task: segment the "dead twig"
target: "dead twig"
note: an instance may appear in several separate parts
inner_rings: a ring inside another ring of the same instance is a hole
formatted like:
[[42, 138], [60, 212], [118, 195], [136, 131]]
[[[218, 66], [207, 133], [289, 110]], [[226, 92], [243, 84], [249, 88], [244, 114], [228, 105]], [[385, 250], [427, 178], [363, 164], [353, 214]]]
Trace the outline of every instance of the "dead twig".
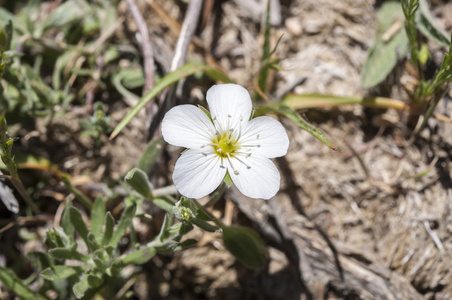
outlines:
[[134, 0], [126, 0], [127, 3], [138, 28], [138, 30], [141, 36], [141, 47], [143, 55], [144, 70], [145, 74], [146, 80], [143, 90], [144, 95], [148, 90], [154, 86], [154, 70], [155, 70], [153, 49], [150, 41], [148, 27]]
[[[183, 65], [192, 39], [195, 33], [202, 6], [202, 0], [191, 0], [188, 5], [185, 18], [183, 22], [179, 37], [177, 42], [170, 68], [170, 73]], [[162, 93], [159, 100], [159, 108], [149, 128], [149, 137], [160, 136], [162, 131], [157, 130], [160, 126], [161, 121], [167, 110], [173, 106], [169, 99], [171, 98], [171, 92], [168, 96], [170, 89], [166, 88]], [[170, 90], [174, 91], [174, 87]]]

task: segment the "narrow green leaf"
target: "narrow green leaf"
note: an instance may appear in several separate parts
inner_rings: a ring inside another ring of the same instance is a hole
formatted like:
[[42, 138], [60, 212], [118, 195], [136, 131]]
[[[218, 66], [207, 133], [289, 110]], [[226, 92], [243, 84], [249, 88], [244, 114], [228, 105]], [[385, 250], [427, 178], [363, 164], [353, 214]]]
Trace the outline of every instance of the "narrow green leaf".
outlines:
[[165, 214], [161, 229], [158, 236], [156, 238], [157, 241], [162, 242], [166, 239], [167, 235], [167, 231], [168, 231], [173, 221], [173, 217], [172, 210], [170, 212]]
[[271, 111], [287, 118], [292, 121], [302, 129], [305, 130], [318, 139], [323, 143], [333, 150], [336, 150], [336, 148], [329, 140], [324, 133], [316, 128], [310, 124], [303, 118], [293, 109], [285, 104], [276, 103], [269, 105], [261, 106], [257, 112], [256, 110], [256, 114], [265, 113], [263, 112]]
[[232, 184], [232, 179], [229, 174], [228, 171], [227, 171], [223, 179], [224, 183], [227, 183], [225, 184], [229, 187], [227, 188], [230, 188]]
[[68, 1], [61, 4], [54, 10], [52, 12], [45, 20], [43, 27], [43, 32], [51, 28], [60, 28], [69, 24], [80, 21], [86, 16], [87, 11], [83, 1]]
[[72, 290], [74, 294], [77, 299], [81, 299], [85, 294], [89, 287], [88, 278], [89, 277], [85, 275], [85, 276], [81, 278], [81, 280], [74, 285]]
[[70, 207], [69, 210], [69, 214], [71, 222], [77, 232], [88, 246], [88, 242], [87, 238], [88, 234], [89, 231], [87, 226], [83, 220], [82, 216], [80, 211], [74, 207]]
[[88, 274], [88, 283], [89, 287], [93, 289], [98, 287], [102, 284], [104, 280], [103, 281], [102, 275], [98, 274]]
[[129, 254], [122, 258], [121, 257], [121, 262], [126, 265], [131, 264], [143, 264], [150, 260], [151, 258], [155, 256], [156, 252], [156, 249], [152, 247], [147, 247], [138, 250]]
[[179, 244], [176, 248], [175, 250], [180, 250], [190, 246], [195, 245], [198, 241], [194, 239], [187, 239], [180, 243]]
[[145, 198], [153, 198], [152, 193], [152, 189], [153, 189], [152, 185], [149, 181], [148, 177], [145, 172], [140, 169], [136, 168], [135, 168], [130, 171], [127, 174], [124, 179], [133, 189]]
[[431, 14], [429, 10], [427, 0], [419, 0], [419, 8], [416, 12], [415, 19], [416, 24], [418, 28], [425, 36], [443, 46], [449, 47], [450, 43], [449, 37], [447, 33], [436, 25]]
[[64, 259], [76, 260], [84, 262], [87, 262], [90, 258], [90, 257], [81, 253], [77, 251], [77, 243], [75, 243], [69, 247], [62, 247], [56, 248], [49, 250], [50, 255], [55, 258], [58, 259]]
[[146, 174], [150, 174], [155, 163], [159, 157], [161, 150], [162, 150], [164, 141], [162, 137], [157, 137], [153, 139], [147, 144], [147, 145], [139, 161], [137, 167], [146, 173]]
[[126, 208], [122, 215], [120, 220], [116, 229], [113, 233], [113, 235], [109, 243], [109, 245], [116, 247], [120, 240], [126, 232], [127, 228], [132, 224], [132, 220], [135, 215], [136, 209], [137, 208], [136, 204], [133, 204]]
[[74, 241], [73, 240], [74, 231], [74, 227], [70, 219], [69, 208], [72, 207], [72, 201], [68, 201], [62, 217], [61, 225], [64, 231], [69, 239], [70, 242]]
[[39, 252], [35, 251], [37, 252], [31, 252], [27, 253], [26, 257], [34, 264], [38, 267], [38, 270], [43, 270], [46, 268], [54, 265], [54, 258], [48, 253]]
[[198, 105], [198, 108], [201, 109], [212, 122], [213, 124], [213, 120], [211, 115], [209, 111], [204, 107], [200, 105]]
[[265, 265], [266, 259], [266, 250], [264, 245], [258, 234], [249, 228], [236, 226], [227, 226], [223, 228], [223, 241], [226, 248], [229, 252], [235, 256], [235, 258], [250, 268], [261, 268]]
[[162, 209], [167, 212], [172, 212], [173, 207], [175, 203], [172, 201], [172, 197], [168, 196], [159, 196], [161, 197], [156, 197], [152, 199], [152, 202], [156, 205]]
[[[160, 81], [155, 84], [153, 88], [148, 91], [140, 100], [137, 105], [134, 106], [121, 121], [114, 130], [110, 137], [111, 140], [116, 137], [122, 130], [142, 108], [166, 88], [172, 85], [181, 79], [185, 78], [198, 72], [204, 72], [208, 75], [212, 76], [212, 74], [217, 77], [220, 71], [202, 64], [195, 63], [191, 63], [185, 65], [170, 73], [163, 77]], [[225, 74], [223, 79], [228, 78]], [[227, 81], [232, 82], [232, 79]]]
[[271, 29], [270, 20], [270, 1], [267, 1], [267, 5], [265, 17], [264, 42], [262, 46], [262, 50], [261, 65], [258, 76], [257, 81], [259, 88], [265, 94], [269, 72], [269, 68], [267, 62], [270, 57], [270, 27]]
[[113, 217], [110, 212], [108, 212], [106, 213], [105, 222], [105, 228], [104, 235], [102, 241], [102, 245], [108, 245], [110, 242], [113, 232], [115, 221]]
[[90, 250], [90, 252], [92, 252], [96, 250], [100, 247], [98, 242], [97, 242], [96, 238], [92, 232], [89, 232], [87, 238], [88, 247]]
[[67, 236], [62, 228], [50, 228], [45, 234], [45, 238], [44, 243], [45, 243], [47, 247], [52, 248], [61, 247], [65, 247], [71, 244], [72, 240]]
[[[0, 29], [0, 54], [7, 50], [8, 40], [7, 34], [5, 30], [4, 29]], [[0, 63], [2, 58], [3, 57], [0, 57]]]
[[26, 284], [11, 270], [0, 265], [0, 281], [4, 286], [12, 291], [21, 297], [25, 299], [43, 300], [47, 300], [49, 299], [34, 291], [29, 288], [28, 284]]
[[81, 267], [71, 266], [59, 265], [55, 265], [57, 266], [49, 267], [47, 268], [40, 273], [41, 276], [45, 279], [50, 281], [57, 280], [65, 279], [72, 276], [80, 274], [84, 271]]
[[201, 219], [196, 218], [191, 220], [192, 223], [197, 226], [204, 230], [209, 232], [220, 233], [222, 232], [222, 229], [220, 227], [213, 225], [212, 225], [205, 221]]
[[104, 224], [105, 217], [106, 211], [105, 203], [102, 197], [97, 197], [94, 203], [91, 213], [91, 231], [94, 235], [97, 240], [97, 241], [101, 241], [102, 237], [102, 228]]

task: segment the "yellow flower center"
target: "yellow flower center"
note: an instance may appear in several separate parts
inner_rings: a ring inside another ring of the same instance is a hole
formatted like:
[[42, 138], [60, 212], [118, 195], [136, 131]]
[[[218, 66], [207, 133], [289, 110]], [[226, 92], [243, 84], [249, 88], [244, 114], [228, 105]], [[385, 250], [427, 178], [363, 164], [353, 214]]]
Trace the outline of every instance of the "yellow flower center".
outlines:
[[231, 134], [226, 132], [218, 135], [213, 139], [212, 143], [214, 150], [216, 154], [223, 158], [232, 157], [234, 156], [234, 154], [239, 147], [238, 148], [237, 140], [234, 139]]

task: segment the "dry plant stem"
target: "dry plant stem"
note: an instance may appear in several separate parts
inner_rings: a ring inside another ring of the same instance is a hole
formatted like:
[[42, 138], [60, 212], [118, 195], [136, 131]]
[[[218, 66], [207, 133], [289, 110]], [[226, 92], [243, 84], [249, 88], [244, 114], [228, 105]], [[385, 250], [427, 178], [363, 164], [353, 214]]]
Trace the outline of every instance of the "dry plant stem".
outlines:
[[[182, 26], [167, 13], [157, 2], [150, 0], [149, 4], [155, 11], [163, 20], [169, 28], [173, 34], [179, 36], [181, 31]], [[195, 50], [200, 52], [205, 57], [207, 65], [214, 67], [226, 73], [219, 63], [215, 59], [205, 47], [203, 43], [198, 37], [194, 36], [192, 39], [192, 43], [195, 47]], [[209, 4], [210, 3], [206, 2], [206, 10]]]
[[[191, 0], [188, 5], [186, 14], [176, 46], [172, 61], [170, 68], [171, 73], [184, 64], [186, 55], [197, 26], [203, 0]], [[169, 90], [167, 87], [162, 93], [159, 100], [159, 110], [155, 119], [158, 126], [161, 121], [166, 110], [172, 107], [174, 103], [166, 103], [171, 97], [167, 97]], [[150, 127], [150, 137], [154, 137], [161, 136], [160, 126], [154, 133], [153, 128], [157, 127], [154, 121]]]
[[186, 14], [179, 37], [177, 43], [170, 70], [173, 71], [182, 66], [184, 63], [188, 48], [194, 35], [197, 25], [203, 1], [201, 0], [191, 0], [188, 5]]
[[144, 68], [146, 80], [143, 90], [144, 95], [148, 90], [154, 86], [154, 70], [155, 70], [153, 49], [149, 38], [149, 32], [145, 21], [136, 4], [134, 0], [126, 0], [137, 26], [142, 39], [141, 44], [142, 51], [143, 55], [144, 64]]

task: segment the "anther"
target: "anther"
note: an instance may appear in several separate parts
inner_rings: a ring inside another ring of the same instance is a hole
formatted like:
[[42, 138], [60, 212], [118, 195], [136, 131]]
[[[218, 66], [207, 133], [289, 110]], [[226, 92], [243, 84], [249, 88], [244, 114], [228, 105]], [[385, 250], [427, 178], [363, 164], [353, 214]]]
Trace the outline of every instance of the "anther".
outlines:
[[250, 169], [252, 167], [248, 165], [247, 164], [237, 157], [237, 160], [241, 163], [247, 167], [247, 169]]
[[258, 134], [257, 133], [256, 139], [259, 139], [260, 135]]

